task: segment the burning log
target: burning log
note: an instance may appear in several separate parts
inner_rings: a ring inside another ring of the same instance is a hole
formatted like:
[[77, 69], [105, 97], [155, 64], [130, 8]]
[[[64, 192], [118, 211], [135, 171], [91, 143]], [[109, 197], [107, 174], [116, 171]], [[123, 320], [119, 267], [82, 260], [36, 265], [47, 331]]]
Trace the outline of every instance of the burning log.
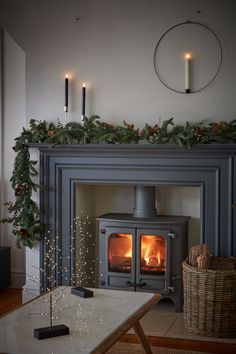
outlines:
[[153, 266], [158, 266], [159, 264], [158, 258], [153, 256], [149, 258], [149, 260], [148, 265]]
[[114, 256], [114, 254], [111, 258], [110, 263], [111, 264], [122, 266], [130, 266], [132, 261], [132, 257], [118, 256]]
[[147, 263], [145, 259], [143, 258], [141, 258], [141, 267], [146, 267], [147, 265]]

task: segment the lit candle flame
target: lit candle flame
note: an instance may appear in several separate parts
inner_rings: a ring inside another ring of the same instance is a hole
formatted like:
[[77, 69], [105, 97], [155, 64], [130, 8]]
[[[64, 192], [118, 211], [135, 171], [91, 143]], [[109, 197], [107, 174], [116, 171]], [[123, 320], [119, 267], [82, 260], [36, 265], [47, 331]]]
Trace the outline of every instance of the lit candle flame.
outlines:
[[83, 83], [83, 87], [86, 87], [85, 83]]
[[186, 53], [186, 54], [185, 58], [188, 59], [192, 58], [191, 57], [190, 53]]

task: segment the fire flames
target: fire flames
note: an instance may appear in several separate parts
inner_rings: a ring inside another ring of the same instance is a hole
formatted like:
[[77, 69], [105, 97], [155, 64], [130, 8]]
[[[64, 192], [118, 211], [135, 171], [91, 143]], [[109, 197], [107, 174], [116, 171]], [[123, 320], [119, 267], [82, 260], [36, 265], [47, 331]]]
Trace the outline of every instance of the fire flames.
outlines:
[[124, 234], [120, 233], [118, 234], [112, 234], [109, 239], [109, 260], [110, 260], [115, 256], [128, 257], [132, 257], [132, 235], [130, 234]]
[[[157, 271], [165, 272], [166, 268], [166, 247], [165, 240], [163, 237], [156, 235], [145, 235], [140, 236], [140, 247], [141, 251], [140, 258], [140, 269], [141, 273], [144, 272], [159, 272]], [[131, 272], [132, 264], [132, 234], [127, 234], [120, 233], [116, 234], [112, 234], [109, 239], [109, 267], [111, 271], [124, 272]]]
[[165, 242], [163, 238], [158, 236], [148, 235], [142, 235], [141, 238], [141, 260], [143, 259], [146, 263], [146, 265], [151, 266], [165, 266]]

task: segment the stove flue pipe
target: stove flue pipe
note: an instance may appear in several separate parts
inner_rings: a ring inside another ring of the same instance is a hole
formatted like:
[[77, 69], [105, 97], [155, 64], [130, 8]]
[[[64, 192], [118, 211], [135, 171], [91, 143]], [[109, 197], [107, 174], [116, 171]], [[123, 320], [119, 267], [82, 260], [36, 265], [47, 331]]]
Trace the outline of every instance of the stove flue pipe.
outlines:
[[134, 203], [133, 216], [139, 218], [152, 218], [157, 216], [157, 211], [155, 205], [156, 194], [155, 191], [155, 186], [134, 186]]

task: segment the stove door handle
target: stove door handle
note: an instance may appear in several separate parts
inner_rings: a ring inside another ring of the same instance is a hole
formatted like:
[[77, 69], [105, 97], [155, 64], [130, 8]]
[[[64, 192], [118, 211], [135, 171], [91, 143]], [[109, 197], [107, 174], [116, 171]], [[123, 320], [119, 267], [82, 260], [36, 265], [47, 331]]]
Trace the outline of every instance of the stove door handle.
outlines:
[[124, 284], [127, 284], [125, 285], [131, 287], [135, 287], [138, 285], [135, 283], [130, 282], [132, 281], [128, 281]]
[[144, 281], [143, 283], [140, 283], [139, 286], [141, 288], [147, 285]]
[[140, 284], [134, 283], [130, 282], [132, 281], [127, 281], [126, 284], [126, 286], [133, 287], [137, 287], [141, 288], [147, 285], [145, 282], [141, 283], [140, 281]]

